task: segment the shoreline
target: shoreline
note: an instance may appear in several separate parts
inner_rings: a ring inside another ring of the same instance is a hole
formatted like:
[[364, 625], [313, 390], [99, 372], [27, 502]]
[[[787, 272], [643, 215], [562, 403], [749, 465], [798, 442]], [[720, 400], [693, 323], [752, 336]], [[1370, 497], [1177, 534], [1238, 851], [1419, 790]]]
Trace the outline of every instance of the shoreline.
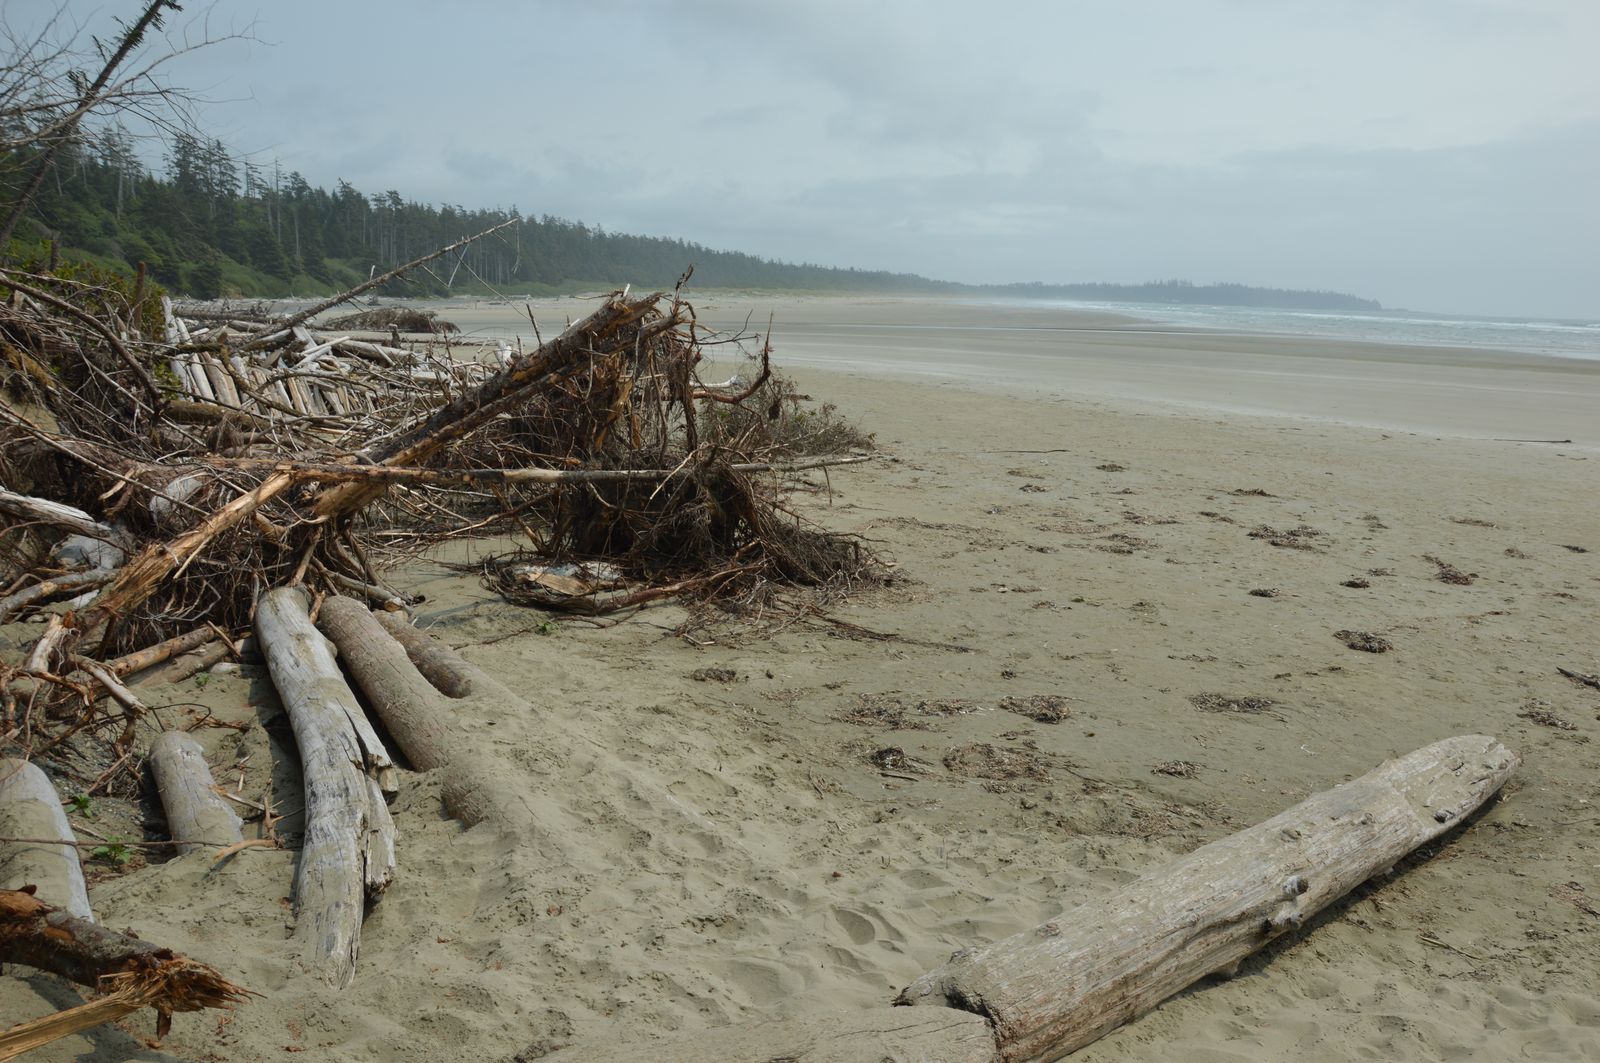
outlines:
[[[938, 299], [816, 296], [781, 299], [710, 295], [695, 303], [698, 321], [725, 331], [762, 330], [772, 314], [774, 361], [778, 366], [916, 379], [932, 378], [998, 394], [1123, 401], [1138, 408], [1171, 407], [1202, 413], [1279, 417], [1404, 432], [1493, 439], [1574, 439], [1573, 447], [1600, 449], [1600, 361], [1474, 348], [1444, 348], [1297, 337], [1170, 330], [1121, 315], [1042, 307], [1018, 309]], [[533, 340], [522, 307], [461, 307], [440, 311], [467, 334]], [[541, 334], [552, 336], [582, 302], [556, 300], [531, 303]], [[736, 369], [730, 361], [710, 372]]]

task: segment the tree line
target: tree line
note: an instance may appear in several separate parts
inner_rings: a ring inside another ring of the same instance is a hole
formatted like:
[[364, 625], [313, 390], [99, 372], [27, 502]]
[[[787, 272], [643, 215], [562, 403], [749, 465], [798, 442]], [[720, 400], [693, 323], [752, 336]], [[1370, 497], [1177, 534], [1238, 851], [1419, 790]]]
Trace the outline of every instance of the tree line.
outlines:
[[[1377, 302], [1340, 294], [1170, 280], [1135, 284], [1053, 284], [965, 285], [909, 274], [775, 261], [677, 239], [617, 233], [549, 215], [523, 215], [516, 207], [487, 209], [410, 201], [398, 190], [368, 193], [340, 180], [332, 190], [312, 185], [302, 174], [236, 157], [223, 142], [182, 132], [173, 136], [157, 171], [143, 162], [132, 137], [117, 124], [78, 133], [56, 148], [48, 179], [36, 188], [18, 238], [25, 244], [49, 241], [108, 267], [132, 271], [141, 262], [162, 285], [195, 297], [304, 295], [334, 291], [511, 218], [518, 224], [386, 287], [384, 294], [418, 297], [465, 293], [545, 294], [608, 285], [670, 286], [693, 263], [697, 287], [961, 295], [1354, 310], [1379, 309]], [[20, 147], [0, 157], [0, 206], [11, 207], [21, 185], [2, 176], [30, 172], [39, 148]]]

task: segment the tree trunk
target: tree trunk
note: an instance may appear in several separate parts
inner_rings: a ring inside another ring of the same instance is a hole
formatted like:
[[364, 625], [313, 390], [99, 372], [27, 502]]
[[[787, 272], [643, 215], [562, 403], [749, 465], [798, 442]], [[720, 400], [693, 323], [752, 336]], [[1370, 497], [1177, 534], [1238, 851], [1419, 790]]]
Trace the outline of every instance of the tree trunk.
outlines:
[[210, 847], [224, 847], [242, 840], [241, 821], [229, 804], [216, 794], [214, 780], [198, 742], [186, 732], [173, 730], [162, 733], [152, 744], [148, 760], [166, 815], [170, 837], [178, 842], [178, 853], [185, 854]]
[[0, 889], [14, 890], [33, 885], [45, 900], [80, 919], [93, 921], [75, 838], [62, 807], [60, 795], [43, 771], [30, 762], [0, 758], [0, 837], [23, 840], [0, 843]]
[[302, 761], [305, 787], [306, 832], [296, 875], [297, 936], [306, 948], [306, 965], [341, 988], [353, 979], [365, 903], [389, 885], [395, 866], [395, 830], [382, 793], [394, 774], [393, 766], [340, 674], [327, 642], [311, 625], [305, 593], [298, 588], [281, 588], [262, 595], [257, 604], [256, 632], [272, 678], [291, 721]]
[[[463, 731], [471, 726], [474, 705], [493, 700], [498, 708], [526, 703], [444, 647], [388, 612], [376, 616], [354, 598], [327, 598], [319, 614], [319, 626], [340, 649], [340, 659], [413, 767], [422, 771], [443, 770], [442, 796], [447, 813], [468, 827], [491, 818], [506, 827], [525, 823], [525, 807], [493, 779], [502, 774], [514, 779], [522, 772], [508, 764], [497, 767], [494, 747], [468, 748]], [[425, 676], [408, 655], [408, 648], [391, 633], [408, 630], [407, 640], [428, 658], [430, 675]], [[444, 676], [457, 694], [449, 697], [428, 681], [432, 675]]]
[[1358, 779], [1312, 797], [1268, 821], [1208, 845], [1099, 900], [1090, 901], [1048, 923], [985, 947], [964, 951], [904, 989], [896, 1003], [961, 1008], [988, 1018], [1005, 1062], [1058, 1059], [1157, 1006], [1164, 999], [1206, 975], [1232, 965], [1372, 877], [1383, 873], [1415, 848], [1451, 829], [1499, 789], [1517, 767], [1518, 758], [1492, 737], [1473, 735], [1444, 740], [1385, 764]]

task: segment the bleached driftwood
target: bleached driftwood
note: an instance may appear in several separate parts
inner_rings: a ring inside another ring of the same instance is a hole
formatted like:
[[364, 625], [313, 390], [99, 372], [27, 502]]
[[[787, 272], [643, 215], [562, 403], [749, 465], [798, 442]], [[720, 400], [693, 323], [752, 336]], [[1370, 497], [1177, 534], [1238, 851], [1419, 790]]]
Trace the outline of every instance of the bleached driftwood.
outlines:
[[151, 745], [148, 762], [165, 811], [170, 836], [177, 842], [180, 855], [212, 846], [224, 847], [242, 840], [241, 821], [230, 805], [216, 794], [214, 780], [198, 742], [186, 732], [172, 730], [161, 733]]
[[1518, 765], [1518, 757], [1492, 737], [1473, 735], [1444, 740], [1385, 764], [1358, 779], [1312, 797], [1268, 821], [1208, 845], [1099, 900], [1090, 901], [1049, 922], [985, 947], [964, 951], [904, 989], [896, 1003], [960, 1008], [984, 1016], [991, 1024], [1002, 1061], [1056, 1060], [1157, 1006], [1164, 999], [1206, 975], [1231, 966], [1373, 876], [1382, 874], [1414, 849], [1454, 827], [1500, 788]]
[[[319, 613], [319, 626], [339, 648], [341, 661], [412, 766], [422, 771], [443, 770], [442, 796], [447, 813], [469, 827], [490, 818], [509, 826], [510, 810], [526, 810], [516, 796], [494, 783], [496, 757], [490, 748], [467, 750], [463, 728], [479, 714], [472, 711], [473, 705], [492, 701], [498, 709], [527, 704], [437, 641], [429, 639], [396, 614], [383, 613], [381, 621], [361, 603], [351, 598], [329, 597]], [[419, 668], [410, 653], [413, 647], [428, 666]], [[509, 767], [509, 777], [516, 778], [516, 768]], [[404, 644], [393, 634], [403, 631]]]
[[550, 1063], [617, 1063], [645, 1059], [655, 1063], [701, 1063], [710, 1059], [723, 1063], [773, 1063], [802, 1060], [809, 1063], [992, 1063], [997, 1059], [992, 1032], [980, 1016], [948, 1008], [909, 1009], [882, 1007], [802, 1019], [790, 1019], [674, 1034], [659, 1040], [631, 1040], [575, 1046], [549, 1055]]
[[311, 624], [305, 592], [297, 588], [280, 588], [263, 594], [257, 604], [255, 628], [273, 682], [290, 717], [302, 763], [305, 787], [306, 832], [295, 881], [296, 934], [306, 949], [305, 963], [335, 986], [345, 986], [353, 979], [365, 902], [379, 895], [392, 879], [395, 863], [395, 830], [382, 791], [393, 786], [394, 767], [336, 666], [328, 641]]
[[39, 898], [85, 921], [93, 919], [74, 835], [68, 822], [58, 792], [43, 771], [31, 763], [13, 759], [0, 759], [0, 837], [25, 840], [0, 843], [0, 889], [17, 889], [36, 885]]

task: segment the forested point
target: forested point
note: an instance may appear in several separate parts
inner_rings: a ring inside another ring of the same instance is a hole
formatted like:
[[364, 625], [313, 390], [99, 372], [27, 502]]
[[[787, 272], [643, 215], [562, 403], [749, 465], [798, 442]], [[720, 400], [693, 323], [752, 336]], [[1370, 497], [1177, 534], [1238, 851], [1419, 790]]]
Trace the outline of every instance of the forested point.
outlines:
[[[158, 174], [143, 164], [127, 131], [112, 126], [76, 135], [62, 146], [7, 254], [11, 261], [42, 258], [53, 243], [63, 256], [130, 273], [142, 262], [157, 282], [194, 298], [309, 296], [341, 290], [401, 263], [515, 217], [519, 224], [383, 287], [381, 295], [411, 297], [481, 294], [551, 295], [598, 287], [670, 287], [692, 263], [697, 287], [850, 293], [927, 294], [1347, 310], [1380, 310], [1378, 302], [1339, 293], [1256, 288], [1235, 284], [1199, 285], [1179, 280], [1133, 283], [967, 285], [910, 274], [781, 262], [669, 238], [623, 234], [547, 215], [525, 216], [515, 207], [486, 209], [409, 201], [397, 189], [370, 195], [341, 180], [332, 191], [311, 185], [301, 174], [234, 158], [223, 143], [181, 133], [174, 138]], [[35, 149], [15, 149], [0, 157], [0, 205], [9, 210], [20, 190], [14, 177], [32, 170]]]

